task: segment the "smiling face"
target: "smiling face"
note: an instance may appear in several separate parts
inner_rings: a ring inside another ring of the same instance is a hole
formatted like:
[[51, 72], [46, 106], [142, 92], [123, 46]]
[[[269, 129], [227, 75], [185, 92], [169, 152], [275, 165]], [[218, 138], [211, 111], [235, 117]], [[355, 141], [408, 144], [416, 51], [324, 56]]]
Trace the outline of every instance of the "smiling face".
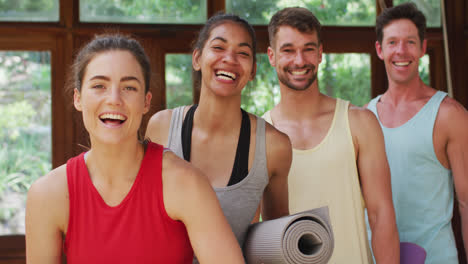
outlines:
[[307, 90], [316, 81], [317, 77], [318, 66], [322, 60], [322, 45], [319, 43], [316, 32], [302, 32], [290, 26], [281, 26], [276, 33], [274, 46], [268, 48], [268, 54], [270, 63], [276, 70], [280, 83], [293, 90]]
[[234, 22], [227, 21], [213, 28], [204, 46], [202, 51], [196, 49], [193, 53], [192, 61], [193, 67], [196, 71], [201, 71], [202, 80], [201, 81], [202, 90], [208, 88], [216, 94], [220, 96], [240, 95], [247, 82], [253, 79], [255, 75], [256, 65], [254, 64], [252, 39], [246, 29], [240, 25]]
[[145, 93], [145, 86], [143, 74], [140, 65], [132, 54], [127, 51], [115, 50], [101, 53], [92, 58], [87, 67], [82, 82], [81, 92], [75, 89], [74, 94], [74, 104], [76, 109], [82, 112], [84, 125], [90, 135], [91, 143], [96, 142], [101, 142], [111, 144], [116, 144], [121, 143], [125, 140], [137, 140], [137, 134], [141, 123], [142, 115], [148, 112], [150, 106], [151, 92]]
[[422, 41], [420, 40], [417, 27], [409, 19], [401, 19], [390, 22], [383, 30], [383, 38], [381, 43], [376, 42], [376, 50], [379, 57], [384, 61], [389, 82], [399, 84], [407, 84], [412, 81], [419, 80], [419, 73], [418, 69], [419, 63], [419, 59], [425, 54], [426, 48], [426, 40]]

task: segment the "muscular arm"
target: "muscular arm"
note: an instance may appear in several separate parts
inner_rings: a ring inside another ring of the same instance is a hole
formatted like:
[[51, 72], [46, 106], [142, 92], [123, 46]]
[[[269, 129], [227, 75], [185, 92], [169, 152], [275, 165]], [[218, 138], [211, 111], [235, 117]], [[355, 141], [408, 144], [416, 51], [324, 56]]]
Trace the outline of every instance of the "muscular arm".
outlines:
[[271, 124], [266, 123], [266, 140], [267, 164], [270, 177], [269, 182], [264, 191], [261, 210], [263, 220], [269, 220], [284, 216], [289, 214], [288, 195], [288, 176], [292, 158], [292, 149], [290, 141], [288, 137], [274, 128]]
[[224, 215], [217, 198], [211, 186], [204, 175], [193, 167], [188, 163], [180, 159], [171, 153], [165, 153], [163, 163], [163, 187], [164, 203], [168, 214], [172, 219], [181, 221], [185, 224], [191, 243], [193, 249], [200, 263], [227, 263], [231, 264], [244, 263], [242, 252], [236, 239]]
[[26, 253], [27, 263], [37, 263], [52, 264], [61, 262], [62, 238], [64, 227], [64, 223], [68, 222], [68, 205], [65, 166], [61, 166], [45, 176], [37, 180], [28, 191], [26, 209]]
[[374, 255], [377, 263], [399, 263], [399, 242], [391, 191], [390, 170], [387, 162], [383, 134], [376, 118], [369, 110], [352, 107], [350, 110], [350, 124], [353, 137], [357, 151], [357, 164], [364, 198], [368, 213], [369, 222], [372, 232], [372, 246]]
[[[441, 106], [440, 113], [444, 118], [440, 121], [447, 124], [441, 125], [448, 131], [448, 138], [446, 151], [448, 160], [452, 171], [461, 219], [462, 227], [462, 235], [464, 243], [465, 251], [468, 254], [468, 139], [467, 135], [468, 129], [468, 112], [458, 103], [451, 99], [447, 98], [448, 102]], [[445, 110], [445, 114], [441, 112]]]

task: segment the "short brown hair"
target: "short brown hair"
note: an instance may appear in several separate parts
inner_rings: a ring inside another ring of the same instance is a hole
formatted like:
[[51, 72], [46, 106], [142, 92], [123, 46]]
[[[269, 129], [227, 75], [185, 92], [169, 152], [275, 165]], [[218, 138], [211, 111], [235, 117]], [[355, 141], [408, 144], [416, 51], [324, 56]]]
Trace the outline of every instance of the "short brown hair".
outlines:
[[304, 33], [314, 32], [314, 30], [317, 34], [319, 45], [321, 42], [321, 24], [315, 16], [311, 11], [305, 8], [299, 7], [289, 7], [281, 10], [274, 14], [269, 23], [268, 28], [270, 46], [274, 46], [275, 36], [281, 26], [290, 26]]
[[421, 43], [425, 40], [426, 23], [426, 19], [423, 13], [418, 9], [414, 3], [404, 3], [394, 7], [385, 9], [376, 19], [376, 33], [378, 42], [382, 44], [383, 36], [383, 31], [384, 27], [390, 23], [395, 20], [403, 19], [407, 19], [413, 22], [418, 29], [418, 33]]

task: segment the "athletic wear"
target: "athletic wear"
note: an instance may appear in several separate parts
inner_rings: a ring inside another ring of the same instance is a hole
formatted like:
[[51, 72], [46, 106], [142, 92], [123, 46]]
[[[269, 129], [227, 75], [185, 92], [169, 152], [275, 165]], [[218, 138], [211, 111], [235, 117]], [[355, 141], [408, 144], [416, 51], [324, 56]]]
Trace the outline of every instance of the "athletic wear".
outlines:
[[[265, 143], [265, 121], [261, 118], [257, 117], [256, 139], [255, 154], [252, 166], [247, 176], [240, 182], [230, 186], [219, 188], [214, 188], [224, 213], [241, 247], [243, 246], [244, 241], [247, 229], [254, 217], [261, 200], [264, 189], [268, 183], [269, 179], [267, 167]], [[178, 156], [183, 158], [182, 143], [181, 137], [184, 111], [185, 105], [177, 108], [173, 109], [168, 139], [168, 147]]]
[[[364, 217], [364, 204], [360, 188], [359, 178], [356, 163], [356, 157], [348, 117], [348, 108], [349, 102], [337, 99], [334, 115], [331, 125], [324, 139], [314, 148], [306, 150], [293, 149], [293, 158], [288, 178], [289, 190], [289, 209], [291, 214], [324, 206], [328, 206], [335, 240], [335, 248], [329, 263], [337, 264], [348, 263], [373, 263], [367, 239]], [[270, 113], [266, 112], [264, 116], [266, 121], [272, 123]]]
[[162, 168], [163, 146], [149, 142], [140, 169], [129, 192], [119, 205], [111, 207], [107, 205], [93, 184], [87, 169], [83, 153], [67, 161], [67, 174], [69, 198], [70, 203], [68, 228], [64, 247], [68, 264], [81, 263], [93, 264], [94, 263], [192, 263], [193, 253], [186, 229], [182, 222], [173, 220], [168, 216], [164, 205], [162, 183]]
[[[235, 159], [228, 186], [233, 185], [243, 180], [248, 174], [249, 148], [250, 150], [250, 136], [251, 132], [250, 119], [247, 112], [240, 108], [242, 115], [242, 119]], [[183, 156], [186, 161], [190, 162], [191, 148], [191, 140], [193, 125], [193, 120], [196, 108], [199, 106], [194, 104], [187, 112], [183, 122], [182, 131], [182, 138]]]
[[417, 114], [404, 124], [395, 128], [386, 128], [380, 121], [376, 106], [381, 96], [377, 97], [370, 102], [368, 107], [378, 118], [384, 134], [386, 151], [391, 173], [392, 192], [400, 241], [416, 243], [424, 248], [427, 253], [426, 264], [447, 264], [458, 263], [457, 252], [451, 224], [454, 198], [454, 190], [452, 172], [441, 165], [435, 154], [433, 143], [433, 129], [440, 105], [447, 93], [438, 91], [421, 109]]

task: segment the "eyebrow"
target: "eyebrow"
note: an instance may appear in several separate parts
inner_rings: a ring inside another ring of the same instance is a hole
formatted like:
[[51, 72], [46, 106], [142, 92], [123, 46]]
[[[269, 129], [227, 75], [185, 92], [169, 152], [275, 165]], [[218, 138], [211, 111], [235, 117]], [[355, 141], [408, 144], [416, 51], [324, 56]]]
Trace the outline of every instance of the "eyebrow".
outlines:
[[[120, 79], [121, 82], [127, 81], [131, 81], [134, 80], [138, 82], [139, 83], [141, 83], [139, 79], [133, 76], [125, 76]], [[92, 80], [99, 80], [110, 81], [110, 78], [106, 76], [100, 75], [96, 75], [89, 79]]]
[[[309, 42], [303, 45], [306, 46], [310, 46], [317, 47], [319, 46], [318, 43], [314, 42]], [[284, 43], [284, 44], [280, 46], [280, 50], [281, 49], [289, 47], [291, 47], [294, 45], [291, 43]]]
[[[219, 36], [214, 38], [209, 42], [212, 42], [216, 40], [219, 40], [225, 43], [229, 42], [225, 39], [226, 38], [220, 37]], [[243, 42], [238, 45], [238, 46], [242, 47], [246, 46], [250, 48], [251, 50], [253, 49], [251, 45], [249, 43]]]

